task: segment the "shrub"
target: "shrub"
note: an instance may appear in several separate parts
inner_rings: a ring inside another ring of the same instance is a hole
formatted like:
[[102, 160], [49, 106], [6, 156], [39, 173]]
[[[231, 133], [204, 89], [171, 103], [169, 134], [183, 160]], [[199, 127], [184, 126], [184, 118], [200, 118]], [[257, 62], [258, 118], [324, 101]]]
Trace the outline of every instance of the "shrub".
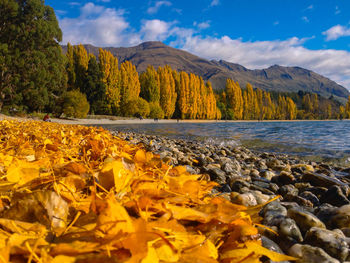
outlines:
[[129, 116], [142, 117], [144, 118], [149, 116], [150, 112], [150, 108], [148, 102], [145, 100], [141, 98], [136, 98], [138, 99], [131, 100], [126, 104], [123, 110], [125, 115], [125, 116]]
[[67, 92], [62, 96], [61, 101], [61, 113], [64, 113], [67, 117], [82, 118], [86, 117], [89, 111], [90, 106], [87, 100], [86, 96], [77, 90]]
[[158, 103], [153, 102], [149, 104], [150, 110], [149, 118], [150, 116], [150, 118], [154, 118], [163, 119], [164, 117], [164, 113], [162, 109]]

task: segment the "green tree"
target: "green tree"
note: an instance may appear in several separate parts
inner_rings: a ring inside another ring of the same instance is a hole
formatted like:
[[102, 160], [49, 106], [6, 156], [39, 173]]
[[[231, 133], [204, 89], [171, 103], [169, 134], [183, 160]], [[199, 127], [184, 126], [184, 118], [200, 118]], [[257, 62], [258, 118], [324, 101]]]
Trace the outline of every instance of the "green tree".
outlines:
[[20, 1], [10, 0], [1, 0], [0, 5], [0, 78], [0, 109], [3, 103], [12, 103], [12, 98], [16, 98], [18, 104], [24, 104], [29, 111], [38, 111], [42, 110], [46, 107], [52, 107], [55, 99], [65, 91], [66, 87], [65, 63], [59, 43], [63, 37], [53, 10], [51, 7], [44, 5], [44, 1], [38, 0], [24, 0]]
[[93, 55], [89, 60], [88, 67], [85, 80], [82, 87], [81, 92], [85, 94], [90, 105], [90, 112], [97, 114], [108, 114], [108, 103], [106, 97], [106, 86], [102, 79], [103, 79], [103, 75], [97, 62], [96, 58]]

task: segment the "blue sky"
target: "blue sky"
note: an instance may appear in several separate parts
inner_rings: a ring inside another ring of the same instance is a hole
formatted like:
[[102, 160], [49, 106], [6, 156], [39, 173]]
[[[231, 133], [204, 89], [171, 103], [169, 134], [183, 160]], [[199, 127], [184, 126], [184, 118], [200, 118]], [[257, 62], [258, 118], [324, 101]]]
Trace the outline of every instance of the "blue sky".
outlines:
[[350, 0], [344, 0], [293, 0], [158, 0], [97, 0], [93, 1], [71, 0], [56, 1], [46, 0], [46, 4], [54, 8], [63, 32], [63, 43], [69, 42], [73, 44], [91, 44], [104, 47], [108, 46], [119, 47], [133, 46], [145, 41], [156, 40], [177, 48], [184, 49], [201, 57], [238, 63], [250, 69], [265, 68], [275, 64], [286, 66], [298, 66], [310, 69], [329, 78], [350, 89]]

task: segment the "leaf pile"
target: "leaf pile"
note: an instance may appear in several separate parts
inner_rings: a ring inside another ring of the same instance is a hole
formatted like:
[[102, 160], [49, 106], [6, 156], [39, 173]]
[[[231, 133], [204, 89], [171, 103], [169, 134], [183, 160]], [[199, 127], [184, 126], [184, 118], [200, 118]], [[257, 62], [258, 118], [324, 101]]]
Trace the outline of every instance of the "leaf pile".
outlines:
[[263, 254], [274, 261], [289, 260], [293, 258], [270, 251], [262, 247], [258, 232], [252, 218], [257, 218], [256, 210], [233, 204], [221, 197], [211, 195], [210, 192], [215, 183], [200, 180], [200, 175], [191, 175], [181, 166], [173, 167], [161, 161], [158, 156], [144, 150], [142, 145], [132, 145], [102, 129], [89, 127], [64, 125], [54, 123], [2, 121], [0, 127], [0, 262], [139, 262], [146, 263], [169, 262], [258, 262]]

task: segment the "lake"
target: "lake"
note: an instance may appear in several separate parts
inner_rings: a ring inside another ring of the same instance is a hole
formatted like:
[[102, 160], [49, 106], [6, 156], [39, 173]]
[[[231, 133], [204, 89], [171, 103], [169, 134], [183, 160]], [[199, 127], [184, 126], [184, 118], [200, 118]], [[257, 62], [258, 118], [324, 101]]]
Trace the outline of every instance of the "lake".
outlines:
[[247, 122], [228, 122], [206, 123], [186, 123], [182, 122], [166, 124], [162, 123], [142, 124], [137, 124], [105, 125], [104, 128], [126, 132], [131, 131], [141, 133], [166, 136], [168, 137], [207, 141], [214, 144], [227, 144], [242, 145], [247, 147], [252, 150], [287, 154], [294, 155], [311, 160], [332, 162], [334, 164], [350, 166], [350, 120], [344, 120], [342, 121], [291, 121], [285, 122], [281, 121]]

